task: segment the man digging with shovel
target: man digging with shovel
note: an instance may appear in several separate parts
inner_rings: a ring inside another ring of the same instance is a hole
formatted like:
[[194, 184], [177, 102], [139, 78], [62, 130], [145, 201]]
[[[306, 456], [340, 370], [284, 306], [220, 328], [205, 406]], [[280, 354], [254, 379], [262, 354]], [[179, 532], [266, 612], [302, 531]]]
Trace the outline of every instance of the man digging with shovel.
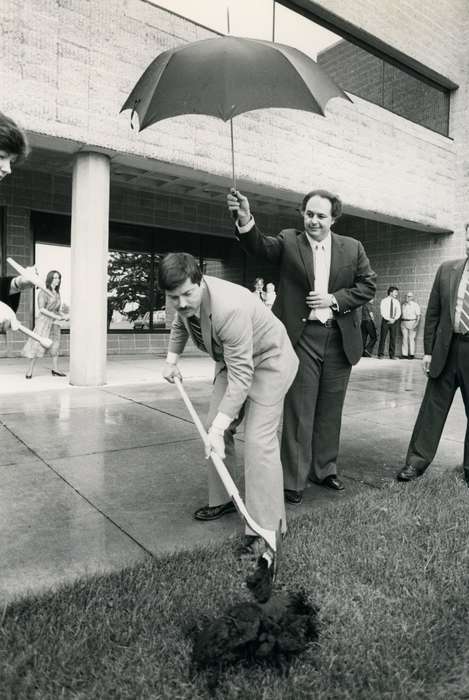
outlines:
[[[160, 263], [158, 276], [160, 289], [166, 292], [167, 304], [177, 311], [172, 324], [164, 376], [170, 383], [182, 378], [177, 363], [189, 337], [199, 349], [208, 353], [216, 362], [214, 382], [207, 423], [209, 427], [206, 443], [206, 457], [213, 451], [231, 470], [235, 464], [234, 435], [240, 422], [245, 418], [245, 441], [244, 462], [246, 507], [250, 517], [264, 530], [276, 531], [282, 522], [282, 532], [286, 531], [282, 470], [277, 432], [281, 418], [284, 397], [296, 374], [298, 361], [283, 325], [251, 291], [235, 284], [202, 274], [195, 258], [188, 253], [169, 253]], [[215, 467], [208, 462], [209, 504], [195, 511], [194, 518], [210, 522], [236, 510]], [[262, 554], [264, 542], [248, 524], [243, 548], [244, 553]]]

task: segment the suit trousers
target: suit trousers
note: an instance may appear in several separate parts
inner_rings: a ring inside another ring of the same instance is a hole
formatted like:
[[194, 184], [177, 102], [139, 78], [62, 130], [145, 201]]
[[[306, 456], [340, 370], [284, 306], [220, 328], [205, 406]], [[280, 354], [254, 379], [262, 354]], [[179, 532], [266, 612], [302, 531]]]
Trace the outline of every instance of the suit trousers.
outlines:
[[414, 321], [401, 321], [402, 347], [402, 357], [415, 356], [415, 342], [417, 331]]
[[380, 335], [378, 350], [378, 357], [384, 357], [385, 343], [388, 332], [389, 332], [389, 357], [394, 359], [395, 353], [395, 348], [397, 336], [398, 328], [398, 324], [396, 320], [393, 324], [389, 322], [382, 318], [381, 324]]
[[336, 327], [328, 328], [317, 322], [307, 322], [295, 350], [299, 359], [299, 370], [285, 398], [281, 452], [284, 475], [284, 485], [286, 489], [300, 491], [304, 490], [308, 479], [320, 483], [328, 476], [337, 474], [337, 465], [343, 404], [351, 370], [351, 366], [344, 353], [340, 330]]
[[[241, 413], [232, 423], [225, 432], [225, 449], [226, 453], [225, 464], [232, 475], [236, 473], [236, 455], [234, 437], [238, 426], [244, 418], [244, 461], [245, 505], [252, 518], [264, 528], [276, 530], [282, 520], [282, 533], [286, 532], [286, 518], [283, 489], [283, 480], [278, 433], [281, 419], [283, 399], [273, 405], [258, 404], [248, 397]], [[227, 502], [229, 498], [222, 482], [213, 464], [209, 461], [208, 474], [209, 496], [209, 506], [215, 506]], [[218, 407], [225, 393], [227, 386], [227, 370], [222, 370], [215, 378], [208, 416], [209, 426], [218, 412]], [[246, 534], [254, 534], [250, 528], [246, 525]]]
[[364, 350], [371, 355], [375, 346], [377, 338], [376, 328], [374, 322], [371, 320], [361, 321], [361, 328], [362, 338]]
[[[424, 396], [414, 428], [407, 454], [406, 463], [415, 467], [422, 474], [433, 460], [436, 453], [449, 410], [458, 387], [460, 388], [465, 408], [466, 415], [469, 419], [469, 339], [462, 341], [458, 334], [454, 334], [452, 339], [447, 361], [441, 374], [436, 378], [429, 378]], [[469, 470], [469, 428], [467, 425], [464, 446], [464, 468]]]

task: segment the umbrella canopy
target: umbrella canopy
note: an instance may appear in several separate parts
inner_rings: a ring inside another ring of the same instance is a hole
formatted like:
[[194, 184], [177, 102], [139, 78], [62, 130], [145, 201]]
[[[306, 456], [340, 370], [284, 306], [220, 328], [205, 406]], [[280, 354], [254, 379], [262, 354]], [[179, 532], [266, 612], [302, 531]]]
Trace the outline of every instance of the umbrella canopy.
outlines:
[[161, 53], [147, 68], [128, 97], [121, 110], [131, 109], [138, 113], [139, 121], [139, 131], [165, 118], [186, 114], [199, 114], [210, 115], [226, 121], [239, 114], [256, 109], [273, 107], [300, 109], [323, 115], [328, 100], [335, 97], [349, 98], [310, 57], [293, 47], [260, 40], [225, 36], [189, 43]]

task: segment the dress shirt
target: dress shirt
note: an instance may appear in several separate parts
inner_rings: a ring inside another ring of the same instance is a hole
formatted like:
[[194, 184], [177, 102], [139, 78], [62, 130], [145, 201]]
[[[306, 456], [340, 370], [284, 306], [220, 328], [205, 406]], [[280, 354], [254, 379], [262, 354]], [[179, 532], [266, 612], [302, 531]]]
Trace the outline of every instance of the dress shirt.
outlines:
[[466, 260], [466, 264], [464, 268], [460, 283], [458, 287], [456, 302], [455, 312], [454, 317], [454, 324], [453, 328], [454, 332], [460, 333], [459, 327], [461, 312], [463, 304], [464, 297], [469, 278], [468, 262]]
[[[307, 234], [307, 238], [312, 250], [314, 259], [315, 291], [319, 292], [323, 294], [328, 294], [328, 289], [330, 272], [331, 254], [331, 235], [330, 233], [321, 241], [316, 241]], [[311, 309], [309, 316], [309, 320], [318, 320], [323, 323], [327, 320], [333, 317], [332, 309], [329, 307], [318, 309]], [[322, 270], [317, 269], [318, 263], [322, 265]], [[319, 255], [322, 251], [323, 255]], [[322, 263], [320, 262], [322, 257]]]
[[420, 318], [421, 312], [419, 304], [414, 301], [404, 302], [402, 305], [402, 309], [401, 321], [415, 321]]
[[[325, 293], [328, 294], [328, 285], [330, 272], [331, 252], [331, 236], [330, 232], [323, 241], [317, 242], [306, 234], [309, 243], [312, 249], [315, 267], [316, 265], [315, 246], [320, 244], [325, 246], [324, 251], [325, 255], [324, 268], [323, 272], [326, 280]], [[314, 309], [311, 310], [309, 316], [308, 315], [309, 320], [319, 320], [323, 322], [333, 317], [333, 312], [331, 307], [319, 309], [319, 317]], [[236, 226], [240, 234], [249, 232], [255, 224], [254, 217], [251, 216], [251, 219], [244, 225], [240, 225], [236, 221]], [[336, 303], [334, 297], [332, 302]], [[315, 291], [320, 291], [316, 289]], [[316, 270], [315, 273], [316, 278]]]
[[[381, 301], [380, 306], [380, 312], [382, 317], [387, 321], [396, 320], [400, 318], [401, 314], [401, 306], [399, 301], [393, 297], [387, 296]], [[391, 298], [393, 303], [393, 319], [391, 319]]]

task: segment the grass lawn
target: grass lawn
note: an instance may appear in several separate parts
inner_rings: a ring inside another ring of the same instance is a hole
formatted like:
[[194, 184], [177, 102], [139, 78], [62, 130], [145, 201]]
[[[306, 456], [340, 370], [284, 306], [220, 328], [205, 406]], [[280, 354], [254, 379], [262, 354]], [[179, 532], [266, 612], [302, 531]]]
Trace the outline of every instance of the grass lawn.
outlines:
[[[289, 590], [305, 589], [312, 600], [320, 605], [321, 629], [319, 643], [293, 661], [289, 678], [280, 677], [274, 670], [233, 668], [222, 674], [216, 697], [229, 699], [264, 698], [271, 700], [388, 698], [446, 700], [469, 697], [469, 491], [459, 475], [452, 473], [442, 477], [429, 476], [409, 484], [390, 484], [338, 504], [323, 505], [310, 515], [295, 520], [284, 543], [279, 579]], [[205, 676], [189, 677], [191, 645], [184, 631], [200, 613], [216, 616], [238, 599], [250, 597], [242, 585], [244, 574], [234, 556], [234, 538], [225, 545], [155, 559], [119, 573], [84, 579], [48, 595], [24, 599], [7, 607], [0, 622], [0, 698], [13, 700], [69, 698], [80, 699], [148, 698], [195, 699], [209, 697]]]

